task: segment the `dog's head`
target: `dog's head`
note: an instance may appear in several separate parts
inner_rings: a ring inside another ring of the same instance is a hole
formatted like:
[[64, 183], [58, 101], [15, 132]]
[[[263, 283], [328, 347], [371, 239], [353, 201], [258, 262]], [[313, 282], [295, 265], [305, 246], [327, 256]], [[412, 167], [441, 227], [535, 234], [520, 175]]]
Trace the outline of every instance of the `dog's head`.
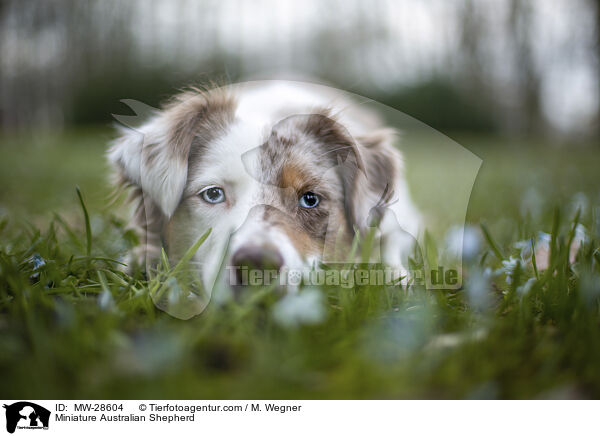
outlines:
[[206, 284], [213, 280], [225, 252], [225, 264], [265, 269], [297, 268], [319, 260], [347, 255], [345, 249], [351, 242], [356, 228], [364, 228], [377, 210], [391, 200], [400, 168], [400, 157], [391, 145], [391, 132], [380, 130], [354, 133], [336, 108], [298, 103], [298, 99], [267, 90], [261, 98], [252, 98], [234, 90], [221, 88], [206, 92], [192, 91], [181, 94], [138, 129], [125, 129], [112, 146], [109, 156], [117, 168], [122, 182], [134, 186], [139, 198], [137, 223], [147, 235], [145, 255], [152, 254], [152, 246], [163, 244], [171, 258], [179, 258], [209, 227], [213, 231], [195, 255], [195, 260]]

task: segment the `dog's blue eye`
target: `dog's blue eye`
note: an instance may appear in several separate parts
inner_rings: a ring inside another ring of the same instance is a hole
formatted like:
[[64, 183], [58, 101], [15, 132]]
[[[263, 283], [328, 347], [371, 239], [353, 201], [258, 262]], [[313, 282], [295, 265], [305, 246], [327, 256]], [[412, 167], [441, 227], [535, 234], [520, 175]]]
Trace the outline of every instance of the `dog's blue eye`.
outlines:
[[204, 190], [200, 192], [202, 199], [208, 203], [215, 204], [220, 203], [225, 201], [225, 194], [223, 188], [213, 187], [209, 187], [204, 189]]
[[319, 203], [320, 201], [320, 197], [316, 194], [312, 192], [306, 192], [300, 197], [299, 201], [299, 205], [304, 208], [312, 208], [316, 207]]

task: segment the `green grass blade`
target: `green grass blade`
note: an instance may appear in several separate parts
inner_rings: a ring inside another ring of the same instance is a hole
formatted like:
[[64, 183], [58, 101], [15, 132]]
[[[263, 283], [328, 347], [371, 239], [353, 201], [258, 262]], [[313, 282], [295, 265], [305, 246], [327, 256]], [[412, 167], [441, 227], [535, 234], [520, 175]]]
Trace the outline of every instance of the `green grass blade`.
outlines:
[[91, 256], [92, 246], [92, 235], [91, 228], [88, 211], [87, 210], [81, 191], [79, 187], [76, 187], [76, 191], [84, 214], [86, 233], [86, 253], [88, 257]]
[[534, 272], [536, 279], [540, 280], [539, 279], [539, 275], [538, 271], [536, 258], [535, 251], [535, 245], [534, 238], [531, 239], [532, 258], [533, 259], [531, 259]]
[[185, 265], [187, 265], [199, 248], [206, 240], [211, 233], [212, 229], [208, 229], [187, 251], [178, 263], [174, 268], [172, 272], [173, 276], [174, 275], [178, 274]]
[[480, 226], [481, 228], [485, 238], [494, 253], [498, 259], [503, 260], [505, 260], [505, 258], [496, 242], [493, 239], [489, 230], [486, 225], [482, 222], [481, 221]]
[[570, 255], [571, 246], [575, 237], [576, 232], [579, 222], [581, 214], [581, 210], [582, 209], [578, 208], [569, 233], [565, 252], [566, 254], [565, 265], [566, 263], [567, 267], [570, 261], [569, 257]]
[[560, 210], [557, 206], [554, 211], [552, 229], [551, 233], [550, 250], [550, 263], [551, 267], [548, 269], [549, 273], [554, 269], [556, 264], [555, 260], [558, 253], [558, 244], [560, 224]]

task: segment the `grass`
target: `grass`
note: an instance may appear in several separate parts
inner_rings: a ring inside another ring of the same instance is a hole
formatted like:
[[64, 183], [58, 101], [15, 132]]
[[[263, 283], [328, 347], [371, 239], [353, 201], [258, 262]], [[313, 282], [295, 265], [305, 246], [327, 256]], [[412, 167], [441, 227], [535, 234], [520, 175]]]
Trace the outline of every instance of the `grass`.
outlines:
[[[484, 159], [469, 205], [468, 224], [479, 240], [478, 252], [465, 262], [465, 288], [451, 292], [368, 286], [347, 289], [328, 287], [301, 291], [321, 312], [288, 323], [281, 314], [300, 303], [263, 288], [239, 302], [211, 303], [202, 315], [182, 322], [155, 307], [151, 293], [166, 283], [178, 266], [163, 265], [162, 273], [148, 280], [122, 273], [119, 262], [126, 250], [135, 243], [135, 236], [126, 229], [127, 220], [119, 209], [107, 207], [104, 201], [109, 190], [101, 157], [107, 132], [84, 131], [33, 140], [3, 138], [0, 167], [0, 369], [0, 396], [7, 398], [559, 398], [598, 398], [600, 394], [600, 250], [600, 216], [597, 166], [600, 150], [585, 148], [566, 151], [543, 146], [506, 146], [487, 138], [465, 138], [462, 142]], [[550, 234], [550, 269], [536, 271], [526, 253], [541, 231]], [[575, 263], [568, 263], [568, 246], [579, 223], [588, 238], [579, 249]]]

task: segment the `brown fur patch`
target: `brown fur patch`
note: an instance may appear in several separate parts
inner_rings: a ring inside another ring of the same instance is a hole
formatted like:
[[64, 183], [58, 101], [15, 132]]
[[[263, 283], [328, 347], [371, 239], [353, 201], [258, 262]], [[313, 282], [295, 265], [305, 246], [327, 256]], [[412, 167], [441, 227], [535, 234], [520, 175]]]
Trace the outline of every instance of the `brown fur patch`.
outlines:
[[300, 195], [318, 184], [319, 180], [308, 171], [301, 168], [294, 162], [284, 162], [279, 174], [277, 186], [284, 188], [292, 188], [296, 193]]
[[387, 207], [394, 197], [393, 185], [399, 169], [396, 163], [400, 158], [394, 154], [393, 149], [383, 146], [387, 141], [391, 141], [391, 136], [388, 131], [388, 135], [377, 135], [358, 139], [361, 145], [360, 149], [363, 159], [366, 177], [357, 177], [357, 174], [350, 171], [346, 174], [348, 190], [346, 194], [346, 210], [350, 221], [359, 228], [365, 225], [373, 225], [373, 223], [360, 223], [357, 218], [358, 214], [357, 208], [362, 197], [373, 195], [378, 197], [378, 203], [373, 206], [374, 218], [380, 219], [382, 211]]
[[307, 233], [300, 231], [293, 225], [288, 225], [291, 223], [287, 223], [283, 225], [283, 229], [292, 243], [295, 247], [297, 251], [305, 257], [312, 255], [316, 255], [322, 253], [322, 242], [314, 239]]
[[393, 192], [388, 188], [393, 185], [393, 181], [396, 175], [396, 169], [394, 165], [394, 161], [393, 156], [389, 155], [382, 149], [371, 149], [362, 153], [365, 157], [367, 172], [367, 177], [369, 185], [369, 189], [378, 194], [382, 195], [382, 201], [387, 202], [391, 199]]
[[[291, 215], [285, 213], [274, 207], [265, 207], [264, 219], [273, 226], [282, 230], [288, 237], [298, 252], [305, 256], [313, 254], [319, 254], [322, 250], [327, 222], [327, 214], [322, 212], [313, 215], [313, 219], [320, 215], [325, 219], [314, 220], [312, 227], [310, 222], [298, 215], [298, 210], [293, 211]], [[324, 229], [321, 228], [324, 224]]]
[[285, 188], [290, 187], [296, 190], [300, 189], [305, 183], [306, 177], [300, 169], [296, 165], [292, 164], [285, 164], [281, 170], [280, 175], [281, 184], [280, 182], [280, 187]]
[[[171, 157], [187, 163], [191, 153], [196, 158], [202, 151], [204, 146], [224, 131], [233, 120], [235, 115], [236, 101], [233, 97], [220, 89], [209, 91], [202, 91], [198, 89], [194, 89], [182, 93], [174, 97], [164, 108], [164, 113], [167, 118], [169, 127], [167, 141]], [[149, 144], [145, 154], [146, 163], [150, 166], [158, 154], [156, 148], [159, 144]]]
[[334, 166], [344, 162], [352, 156], [355, 160], [359, 169], [362, 167], [360, 156], [358, 153], [355, 142], [347, 130], [330, 115], [326, 109], [320, 109], [320, 113], [316, 113], [306, 116], [304, 122], [303, 133], [319, 141], [324, 147], [324, 152], [320, 157], [329, 160]]

